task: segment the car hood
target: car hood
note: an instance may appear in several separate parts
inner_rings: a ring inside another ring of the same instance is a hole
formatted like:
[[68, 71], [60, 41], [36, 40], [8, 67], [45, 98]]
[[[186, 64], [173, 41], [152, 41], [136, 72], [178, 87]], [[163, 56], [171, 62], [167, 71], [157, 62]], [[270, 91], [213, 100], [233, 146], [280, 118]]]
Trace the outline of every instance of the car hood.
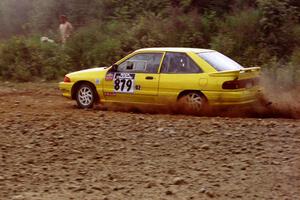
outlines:
[[94, 68], [82, 70], [70, 73], [67, 75], [72, 75], [70, 76], [75, 75], [87, 73], [94, 72], [100, 72], [105, 70], [106, 69], [108, 68], [106, 67], [96, 67], [98, 68]]

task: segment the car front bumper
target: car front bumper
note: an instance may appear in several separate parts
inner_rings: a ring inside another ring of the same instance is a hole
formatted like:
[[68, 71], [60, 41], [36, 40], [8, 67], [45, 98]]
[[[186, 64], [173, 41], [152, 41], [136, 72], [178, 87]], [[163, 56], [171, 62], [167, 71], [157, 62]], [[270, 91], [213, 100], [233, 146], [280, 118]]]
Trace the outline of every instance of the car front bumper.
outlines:
[[64, 97], [71, 98], [72, 98], [72, 88], [74, 84], [75, 83], [71, 83], [61, 82], [59, 84], [59, 88], [62, 92]]

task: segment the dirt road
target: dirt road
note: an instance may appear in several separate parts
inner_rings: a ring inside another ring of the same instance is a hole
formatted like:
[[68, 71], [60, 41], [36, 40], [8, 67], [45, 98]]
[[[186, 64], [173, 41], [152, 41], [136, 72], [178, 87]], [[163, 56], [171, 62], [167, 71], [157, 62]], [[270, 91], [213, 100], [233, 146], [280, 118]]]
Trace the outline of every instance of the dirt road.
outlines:
[[176, 115], [143, 114], [94, 110], [80, 110], [74, 107], [75, 103], [60, 96], [55, 84], [22, 84], [0, 83], [0, 200], [71, 200], [120, 200], [150, 200], [229, 199], [291, 199], [300, 199], [300, 120], [290, 119], [275, 119], [210, 117], [199, 117]]

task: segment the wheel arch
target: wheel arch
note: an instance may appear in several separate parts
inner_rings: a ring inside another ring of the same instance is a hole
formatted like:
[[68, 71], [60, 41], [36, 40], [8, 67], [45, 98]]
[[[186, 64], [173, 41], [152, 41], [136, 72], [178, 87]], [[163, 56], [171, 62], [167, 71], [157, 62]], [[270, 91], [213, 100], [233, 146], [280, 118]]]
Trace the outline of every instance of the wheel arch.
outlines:
[[93, 88], [93, 89], [97, 99], [95, 100], [97, 101], [101, 100], [100, 99], [99, 95], [96, 89], [96, 86], [92, 83], [89, 81], [79, 81], [75, 83], [72, 88], [71, 92], [71, 96], [74, 101], [76, 98], [76, 92], [80, 85], [85, 84], [83, 83], [88, 84]]

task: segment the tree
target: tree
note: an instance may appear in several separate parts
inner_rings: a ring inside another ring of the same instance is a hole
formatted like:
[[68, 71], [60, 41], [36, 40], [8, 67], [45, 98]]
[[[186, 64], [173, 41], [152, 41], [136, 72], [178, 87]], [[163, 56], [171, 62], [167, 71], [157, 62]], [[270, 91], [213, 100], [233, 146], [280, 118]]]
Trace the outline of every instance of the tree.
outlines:
[[263, 34], [263, 39], [265, 48], [267, 48], [271, 54], [279, 57], [283, 57], [290, 54], [293, 50], [295, 46], [300, 40], [295, 37], [293, 29], [297, 27], [297, 22], [299, 14], [296, 8], [291, 4], [290, 0], [259, 0], [259, 8], [262, 12], [261, 25], [261, 31]]
[[1, 0], [0, 5], [0, 18], [1, 32], [0, 37], [7, 37], [11, 35], [22, 34], [28, 33], [29, 32], [28, 28], [28, 24], [30, 11], [32, 8], [32, 0], [24, 0], [20, 1], [16, 0]]

